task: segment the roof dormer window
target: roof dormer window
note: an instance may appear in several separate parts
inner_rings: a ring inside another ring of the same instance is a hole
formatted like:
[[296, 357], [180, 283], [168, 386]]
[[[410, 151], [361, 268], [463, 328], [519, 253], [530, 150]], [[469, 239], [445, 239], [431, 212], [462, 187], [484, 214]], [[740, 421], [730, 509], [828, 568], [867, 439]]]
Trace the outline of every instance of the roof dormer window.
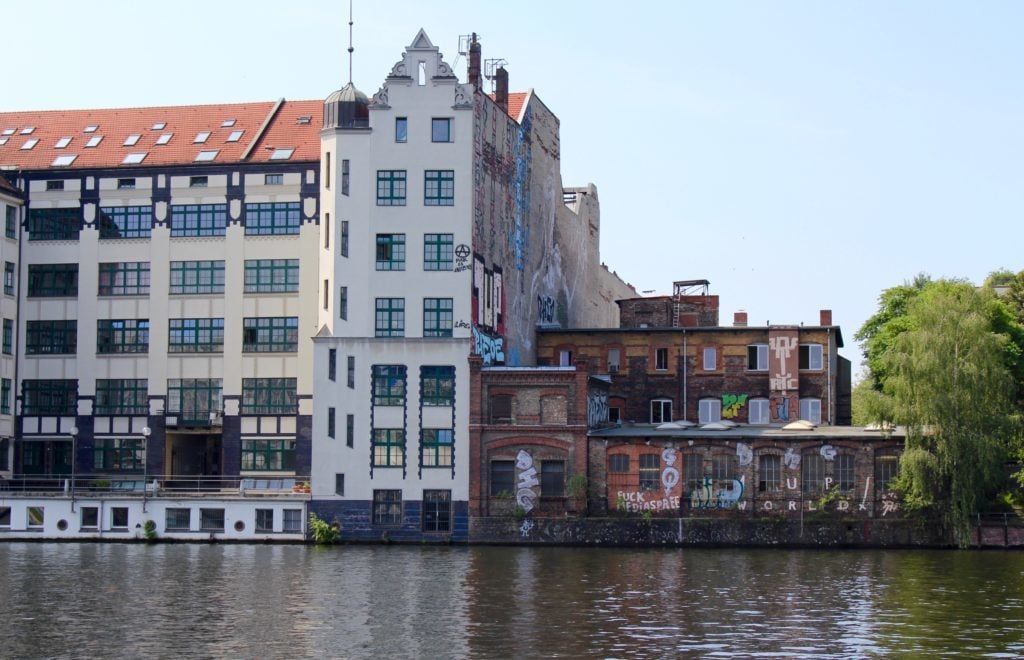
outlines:
[[26, 140], [21, 147], [22, 150], [30, 150], [40, 141], [36, 138], [31, 138], [33, 139]]
[[88, 148], [93, 148], [99, 145], [103, 139], [103, 135], [95, 135], [89, 139], [85, 146]]
[[196, 136], [193, 143], [205, 143], [208, 139], [211, 133], [210, 131], [200, 131]]
[[151, 130], [162, 130], [166, 127], [166, 123], [164, 122], [157, 122], [152, 125]]
[[245, 130], [235, 130], [237, 131], [232, 131], [226, 140], [228, 142], [238, 142], [242, 136]]
[[87, 125], [83, 131], [85, 133], [93, 133], [97, 131], [98, 129], [98, 125]]
[[235, 119], [226, 119], [221, 123], [221, 127], [227, 128], [232, 127], [235, 125], [236, 121]]
[[62, 149], [67, 147], [71, 143], [72, 139], [71, 137], [62, 137], [56, 142], [55, 147], [57, 149]]
[[165, 133], [160, 135], [156, 142], [156, 145], [165, 145], [169, 143], [174, 133]]
[[138, 134], [132, 134], [127, 137], [124, 142], [122, 146], [134, 146], [139, 140], [141, 136]]

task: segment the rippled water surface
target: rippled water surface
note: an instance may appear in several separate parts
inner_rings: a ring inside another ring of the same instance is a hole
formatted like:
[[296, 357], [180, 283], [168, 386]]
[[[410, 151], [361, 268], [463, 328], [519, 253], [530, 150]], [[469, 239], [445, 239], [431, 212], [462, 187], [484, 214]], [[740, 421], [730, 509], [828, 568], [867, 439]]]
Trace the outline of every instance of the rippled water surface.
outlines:
[[343, 547], [324, 549], [303, 546], [38, 544], [0, 543], [0, 656], [139, 657], [624, 657], [761, 655], [779, 657], [957, 653], [971, 657], [1024, 657], [1024, 553], [931, 551], [853, 551], [407, 547]]

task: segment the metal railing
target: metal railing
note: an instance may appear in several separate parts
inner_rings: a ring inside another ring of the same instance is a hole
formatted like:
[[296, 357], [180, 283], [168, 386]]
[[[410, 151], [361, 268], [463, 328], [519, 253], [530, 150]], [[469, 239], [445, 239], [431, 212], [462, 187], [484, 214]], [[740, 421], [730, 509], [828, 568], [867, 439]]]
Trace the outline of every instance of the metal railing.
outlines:
[[23, 496], [46, 496], [53, 497], [68, 496], [81, 498], [95, 496], [134, 496], [151, 498], [162, 497], [258, 496], [293, 496], [297, 498], [310, 498], [309, 477], [305, 475], [268, 477], [258, 476], [151, 475], [133, 474], [129, 475], [88, 475], [26, 476], [10, 479], [0, 479], [0, 497]]

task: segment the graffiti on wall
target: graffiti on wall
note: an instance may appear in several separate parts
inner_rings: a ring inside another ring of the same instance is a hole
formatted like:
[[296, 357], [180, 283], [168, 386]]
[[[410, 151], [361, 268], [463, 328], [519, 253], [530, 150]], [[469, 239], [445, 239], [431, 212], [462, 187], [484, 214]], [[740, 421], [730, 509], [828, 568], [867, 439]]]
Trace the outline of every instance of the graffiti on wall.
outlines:
[[834, 461], [837, 451], [835, 447], [831, 445], [826, 444], [821, 447], [819, 453], [825, 460], [829, 462]]
[[671, 448], [665, 448], [662, 452], [662, 459], [666, 466], [662, 471], [661, 480], [666, 497], [669, 496], [673, 488], [679, 483], [680, 479], [679, 471], [675, 466], [677, 458], [677, 453], [675, 449]]
[[742, 442], [737, 442], [736, 449], [737, 462], [740, 467], [748, 466], [752, 464], [753, 460], [753, 450], [751, 446]]
[[588, 395], [588, 426], [592, 428], [605, 424], [609, 421], [608, 393], [604, 391], [591, 391]]
[[504, 340], [501, 336], [492, 336], [474, 325], [472, 329], [473, 345], [473, 352], [481, 357], [485, 366], [499, 365], [505, 363]]
[[522, 122], [515, 132], [515, 140], [512, 153], [515, 164], [514, 183], [514, 224], [510, 231], [508, 239], [509, 245], [513, 252], [517, 271], [523, 271], [525, 247], [529, 244], [529, 229], [527, 225], [527, 219], [530, 203], [530, 166], [532, 162], [532, 146], [529, 138], [532, 122], [532, 107], [527, 106]]
[[532, 456], [525, 450], [519, 450], [516, 459], [517, 475], [518, 479], [516, 497], [517, 504], [522, 507], [527, 514], [534, 508], [537, 495], [535, 489], [539, 484], [537, 473]]
[[795, 334], [769, 337], [769, 350], [774, 353], [774, 365], [773, 374], [770, 378], [770, 389], [774, 391], [782, 391], [795, 390], [799, 388], [798, 380], [793, 371], [794, 350], [798, 348], [798, 339]]
[[710, 476], [705, 476], [701, 484], [691, 491], [689, 501], [691, 509], [729, 509], [736, 508], [738, 502], [742, 501], [745, 485], [745, 475], [738, 479], [733, 479], [723, 482], [720, 488], [715, 489], [714, 481]]
[[781, 421], [789, 421], [789, 398], [784, 397], [774, 406], [775, 419]]
[[455, 259], [453, 271], [456, 272], [462, 272], [470, 269], [469, 262], [469, 257], [471, 252], [469, 246], [465, 244], [460, 244], [454, 248], [454, 255]]
[[737, 416], [741, 408], [747, 401], [748, 395], [744, 394], [740, 395], [724, 394], [722, 397], [722, 403], [721, 416], [727, 419], [731, 419]]
[[556, 303], [555, 298], [545, 295], [537, 297], [538, 311], [538, 324], [555, 324]]
[[783, 458], [783, 462], [786, 467], [792, 470], [799, 469], [801, 457], [799, 452], [791, 447], [786, 449]]

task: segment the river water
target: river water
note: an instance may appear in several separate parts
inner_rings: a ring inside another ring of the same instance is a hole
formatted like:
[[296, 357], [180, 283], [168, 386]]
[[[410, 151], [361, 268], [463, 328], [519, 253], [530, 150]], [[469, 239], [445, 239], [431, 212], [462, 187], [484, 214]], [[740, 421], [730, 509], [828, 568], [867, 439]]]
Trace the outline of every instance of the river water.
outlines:
[[1024, 657], [1024, 553], [935, 551], [839, 551], [720, 549], [629, 549], [413, 546], [169, 545], [0, 543], [0, 656], [297, 658], [312, 657], [634, 657], [763, 655], [776, 657], [809, 656], [921, 655], [953, 651], [969, 657]]

